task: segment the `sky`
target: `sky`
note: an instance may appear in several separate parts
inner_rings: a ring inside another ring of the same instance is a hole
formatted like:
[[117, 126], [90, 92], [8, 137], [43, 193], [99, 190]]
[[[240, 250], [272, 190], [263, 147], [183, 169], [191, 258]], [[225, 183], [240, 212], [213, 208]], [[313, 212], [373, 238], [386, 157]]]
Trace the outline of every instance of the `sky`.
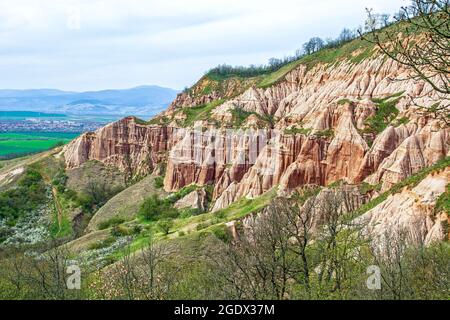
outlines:
[[178, 89], [192, 85], [210, 68], [223, 63], [234, 65], [265, 64], [270, 57], [280, 57], [291, 54], [312, 36], [336, 37], [344, 27], [355, 28], [362, 24], [366, 16], [365, 8], [373, 8], [376, 12], [393, 14], [410, 1], [403, 0], [38, 0], [0, 0], [0, 89], [52, 88], [79, 91], [128, 88], [141, 85], [157, 85]]

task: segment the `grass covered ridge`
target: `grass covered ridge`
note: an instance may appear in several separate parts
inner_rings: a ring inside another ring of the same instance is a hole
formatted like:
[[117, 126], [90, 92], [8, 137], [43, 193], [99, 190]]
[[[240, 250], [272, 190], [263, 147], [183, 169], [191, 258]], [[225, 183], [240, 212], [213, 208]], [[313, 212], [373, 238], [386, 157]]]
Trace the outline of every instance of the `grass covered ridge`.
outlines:
[[186, 116], [186, 118], [183, 123], [183, 126], [186, 127], [192, 126], [196, 121], [204, 120], [208, 120], [210, 119], [211, 111], [215, 109], [218, 106], [222, 104], [226, 100], [220, 99], [207, 104], [193, 107], [183, 108], [182, 111]]
[[[435, 164], [429, 167], [425, 168], [414, 174], [408, 177], [377, 197], [373, 199], [359, 208], [354, 214], [355, 216], [359, 216], [374, 208], [386, 200], [389, 196], [400, 192], [406, 187], [413, 188], [417, 185], [430, 174], [433, 172], [439, 171], [446, 168], [450, 166], [450, 157], [446, 157]], [[447, 188], [447, 192], [440, 197], [437, 202], [436, 207], [447, 211], [450, 207], [448, 197], [448, 186]]]
[[[385, 130], [388, 125], [398, 116], [399, 110], [395, 107], [402, 97], [404, 91], [392, 95], [385, 98], [375, 98], [371, 100], [376, 104], [377, 109], [375, 115], [371, 116], [366, 119], [366, 127], [364, 131], [367, 133], [373, 133], [378, 134]], [[399, 120], [404, 123], [405, 119]]]
[[[168, 230], [162, 230], [160, 221], [166, 221], [165, 217], [152, 221], [145, 222], [143, 230], [132, 242], [129, 249], [133, 252], [142, 249], [147, 245], [150, 238], [157, 240], [174, 240], [180, 238], [188, 238], [198, 236], [202, 234], [212, 234], [225, 237], [223, 231], [226, 223], [230, 221], [237, 220], [254, 213], [258, 212], [268, 205], [272, 199], [276, 198], [276, 187], [259, 197], [252, 199], [243, 198], [235, 202], [228, 207], [215, 212], [210, 212], [202, 214], [189, 216], [185, 217], [181, 215], [177, 218], [171, 220]], [[117, 261], [123, 256], [124, 252], [120, 251], [113, 255]]]
[[374, 45], [360, 39], [356, 39], [337, 48], [326, 48], [284, 66], [276, 71], [264, 76], [262, 80], [259, 82], [258, 86], [262, 88], [266, 88], [275, 84], [286, 76], [290, 72], [301, 65], [303, 65], [309, 70], [321, 63], [326, 64], [333, 65], [342, 61], [349, 61], [353, 64], [357, 64], [371, 57], [374, 52]]

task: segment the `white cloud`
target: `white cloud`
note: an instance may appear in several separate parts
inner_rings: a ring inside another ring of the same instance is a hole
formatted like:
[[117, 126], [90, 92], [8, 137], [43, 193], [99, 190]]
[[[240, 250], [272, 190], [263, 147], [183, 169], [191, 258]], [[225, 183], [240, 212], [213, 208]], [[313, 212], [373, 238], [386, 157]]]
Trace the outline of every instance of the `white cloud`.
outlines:
[[336, 36], [343, 27], [356, 27], [363, 22], [366, 7], [373, 7], [377, 10], [392, 13], [406, 2], [399, 0], [244, 0], [82, 0], [18, 0], [12, 1], [0, 0], [0, 74], [0, 88], [51, 87], [76, 90], [125, 87], [143, 84], [160, 84], [179, 88], [191, 84], [207, 69], [219, 63], [244, 64], [265, 62], [270, 56], [290, 54], [311, 36]]

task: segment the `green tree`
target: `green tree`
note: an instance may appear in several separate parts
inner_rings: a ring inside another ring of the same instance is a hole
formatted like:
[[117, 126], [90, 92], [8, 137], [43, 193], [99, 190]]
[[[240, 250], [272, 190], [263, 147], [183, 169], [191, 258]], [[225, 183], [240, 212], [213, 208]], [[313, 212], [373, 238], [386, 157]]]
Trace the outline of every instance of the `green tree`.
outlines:
[[159, 221], [158, 220], [157, 226], [158, 230], [162, 232], [163, 234], [168, 235], [170, 232], [170, 230], [173, 226], [173, 221], [168, 219], [163, 219]]
[[153, 195], [144, 201], [139, 210], [139, 215], [148, 221], [155, 221], [162, 217], [167, 218], [176, 218], [178, 215], [178, 210], [174, 208], [169, 201], [160, 199], [157, 195]]

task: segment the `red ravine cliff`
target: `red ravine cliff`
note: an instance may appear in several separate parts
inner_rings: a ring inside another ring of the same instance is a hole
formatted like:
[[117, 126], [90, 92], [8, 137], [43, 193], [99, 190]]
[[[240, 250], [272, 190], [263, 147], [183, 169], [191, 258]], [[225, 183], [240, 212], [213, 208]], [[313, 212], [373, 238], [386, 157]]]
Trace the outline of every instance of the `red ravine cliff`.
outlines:
[[[363, 60], [359, 65], [344, 61], [331, 66], [320, 64], [308, 71], [302, 64], [287, 74], [282, 81], [266, 89], [251, 86], [242, 93], [211, 110], [210, 120], [195, 123], [196, 129], [179, 127], [174, 119], [182, 108], [205, 103], [225, 97], [215, 93], [196, 99], [187, 93], [181, 94], [164, 115], [170, 120], [166, 125], [149, 125], [131, 117], [109, 125], [93, 133], [85, 134], [68, 145], [64, 150], [67, 166], [72, 168], [92, 159], [141, 175], [152, 172], [158, 163], [167, 163], [164, 184], [165, 191], [174, 191], [192, 183], [202, 185], [210, 183], [215, 185], [213, 210], [221, 209], [242, 197], [256, 197], [276, 186], [280, 194], [304, 184], [327, 185], [339, 180], [355, 183], [365, 181], [373, 185], [381, 184], [383, 191], [424, 167], [432, 164], [450, 154], [450, 129], [442, 122], [431, 117], [420, 115], [414, 105], [429, 105], [435, 97], [426, 83], [411, 81], [391, 81], [406, 76], [409, 72], [394, 62], [381, 58]], [[399, 115], [380, 133], [367, 130], [367, 122], [377, 113], [378, 107], [375, 99], [395, 100]], [[238, 108], [252, 114], [242, 123], [241, 130], [231, 130], [227, 123], [233, 116], [231, 111]], [[275, 124], [260, 131], [259, 117], [272, 117]]]

